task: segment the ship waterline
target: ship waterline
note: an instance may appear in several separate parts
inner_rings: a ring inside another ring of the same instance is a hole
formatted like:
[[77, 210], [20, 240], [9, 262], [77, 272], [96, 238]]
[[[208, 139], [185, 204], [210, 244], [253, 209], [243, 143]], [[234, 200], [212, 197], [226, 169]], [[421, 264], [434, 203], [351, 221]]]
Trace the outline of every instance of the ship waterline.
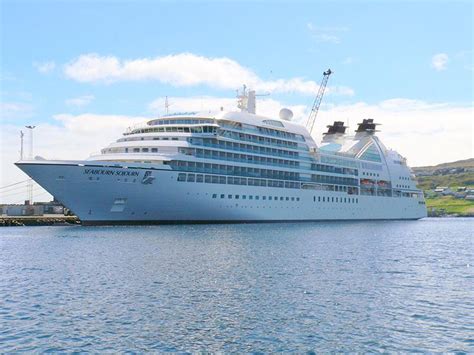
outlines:
[[82, 161], [54, 161], [46, 160], [20, 161], [15, 164], [77, 215], [84, 224], [123, 223], [152, 223], [285, 221], [387, 219], [418, 219], [427, 216], [423, 193], [416, 186], [416, 181], [402, 156], [384, 146], [377, 137], [373, 120], [363, 120], [354, 136], [346, 136], [342, 122], [330, 127], [319, 147], [304, 126], [289, 121], [288, 117], [268, 118], [249, 112], [243, 107], [242, 112], [188, 113], [167, 116], [151, 120], [144, 125], [130, 129], [123, 136], [96, 155]]

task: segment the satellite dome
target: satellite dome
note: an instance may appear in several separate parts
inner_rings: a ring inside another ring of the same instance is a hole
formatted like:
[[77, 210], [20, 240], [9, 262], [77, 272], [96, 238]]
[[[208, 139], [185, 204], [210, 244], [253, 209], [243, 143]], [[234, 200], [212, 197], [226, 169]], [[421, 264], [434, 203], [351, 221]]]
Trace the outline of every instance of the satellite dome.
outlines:
[[293, 116], [293, 112], [290, 109], [286, 108], [282, 108], [279, 113], [279, 115], [280, 119], [288, 121], [290, 121]]

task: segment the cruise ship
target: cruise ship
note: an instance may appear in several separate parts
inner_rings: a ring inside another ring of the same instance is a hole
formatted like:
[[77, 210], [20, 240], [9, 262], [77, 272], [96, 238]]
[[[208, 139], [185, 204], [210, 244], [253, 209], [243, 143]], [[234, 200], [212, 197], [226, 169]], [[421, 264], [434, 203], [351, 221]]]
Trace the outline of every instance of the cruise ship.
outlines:
[[395, 151], [386, 148], [377, 136], [377, 124], [371, 119], [362, 119], [353, 135], [348, 134], [342, 121], [329, 126], [320, 144], [316, 143], [306, 126], [292, 121], [292, 111], [283, 108], [278, 118], [261, 116], [255, 113], [255, 91], [249, 91], [240, 96], [238, 108], [235, 112], [179, 113], [152, 119], [142, 125], [129, 128], [120, 138], [103, 149], [100, 153], [81, 161], [57, 161], [41, 159], [17, 162], [16, 165], [80, 218], [83, 224], [182, 223], [267, 222], [287, 221], [420, 219], [426, 216], [425, 199], [404, 157]]

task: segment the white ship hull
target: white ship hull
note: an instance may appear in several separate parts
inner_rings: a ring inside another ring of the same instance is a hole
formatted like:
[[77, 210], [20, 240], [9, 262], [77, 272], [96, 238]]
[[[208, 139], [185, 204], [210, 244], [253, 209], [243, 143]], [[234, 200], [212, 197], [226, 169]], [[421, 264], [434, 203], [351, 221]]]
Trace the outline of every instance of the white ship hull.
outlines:
[[220, 184], [177, 181], [178, 171], [162, 170], [143, 166], [127, 167], [113, 166], [104, 162], [71, 162], [35, 161], [16, 163], [20, 168], [79, 217], [84, 224], [153, 223], [218, 223], [231, 222], [337, 220], [419, 219], [426, 216], [426, 208], [422, 199], [418, 198], [349, 195], [345, 192]]

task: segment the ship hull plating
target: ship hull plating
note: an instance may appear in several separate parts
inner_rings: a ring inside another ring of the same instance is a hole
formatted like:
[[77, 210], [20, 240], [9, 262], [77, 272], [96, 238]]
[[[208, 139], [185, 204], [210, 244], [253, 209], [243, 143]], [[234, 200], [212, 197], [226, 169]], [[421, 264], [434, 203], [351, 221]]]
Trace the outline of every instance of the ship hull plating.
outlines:
[[84, 224], [125, 224], [174, 223], [220, 223], [306, 221], [317, 220], [363, 220], [418, 219], [426, 217], [426, 209], [422, 200], [417, 198], [378, 196], [349, 195], [344, 192], [220, 184], [215, 183], [178, 181], [179, 172], [158, 168], [113, 166], [102, 164], [89, 164], [42, 162], [20, 162], [16, 165], [78, 216]]

